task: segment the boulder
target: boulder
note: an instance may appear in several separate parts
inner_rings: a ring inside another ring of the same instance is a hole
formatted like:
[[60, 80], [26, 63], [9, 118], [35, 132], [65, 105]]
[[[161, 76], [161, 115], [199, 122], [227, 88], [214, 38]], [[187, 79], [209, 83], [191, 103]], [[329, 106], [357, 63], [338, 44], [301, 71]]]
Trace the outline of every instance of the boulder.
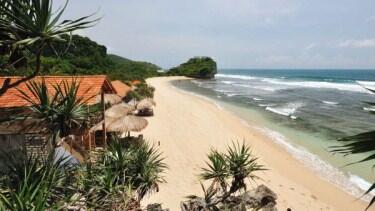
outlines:
[[204, 199], [199, 197], [198, 197], [191, 199], [187, 201], [184, 201], [180, 203], [181, 211], [208, 211], [210, 210], [206, 208], [207, 205]]
[[146, 210], [147, 211], [169, 211], [169, 209], [163, 209], [161, 204], [155, 203], [153, 204], [151, 204], [147, 205]]
[[267, 211], [276, 211], [276, 205], [277, 195], [270, 189], [264, 185], [261, 185], [257, 187], [257, 188], [247, 192], [242, 195], [242, 199], [246, 206], [250, 208], [262, 208], [262, 210]]
[[251, 210], [256, 209], [254, 210], [273, 211], [277, 211], [276, 205], [277, 195], [270, 189], [264, 185], [261, 185], [256, 188], [250, 191], [248, 191], [240, 195], [232, 195], [225, 199], [225, 201], [221, 201], [220, 197], [214, 197], [210, 199], [213, 201], [219, 201], [221, 202], [216, 205], [217, 209], [209, 209], [209, 208], [206, 202], [203, 198], [197, 197], [191, 199], [180, 203], [181, 211], [199, 211], [220, 210], [241, 211], [245, 211], [249, 209]]

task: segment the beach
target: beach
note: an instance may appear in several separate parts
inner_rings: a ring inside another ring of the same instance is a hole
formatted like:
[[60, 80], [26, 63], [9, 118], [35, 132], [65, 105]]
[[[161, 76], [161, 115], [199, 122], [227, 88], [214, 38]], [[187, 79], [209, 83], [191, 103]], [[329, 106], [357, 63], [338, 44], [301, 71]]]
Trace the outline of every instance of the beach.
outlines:
[[277, 206], [280, 211], [289, 208], [293, 210], [364, 210], [366, 203], [350, 195], [327, 181], [323, 180], [312, 171], [306, 167], [260, 131], [256, 129], [256, 125], [246, 125], [240, 118], [209, 101], [178, 89], [169, 83], [174, 80], [189, 80], [183, 77], [162, 77], [147, 79], [148, 83], [156, 88], [155, 95], [156, 106], [154, 110], [155, 116], [148, 119], [150, 125], [142, 132], [147, 141], [159, 145], [169, 169], [165, 173], [166, 183], [160, 185], [160, 191], [151, 195], [143, 201], [143, 205], [150, 203], [162, 203], [164, 207], [173, 211], [180, 210], [179, 204], [189, 195], [193, 194], [201, 196], [202, 192], [198, 177], [201, 167], [205, 166], [207, 155], [211, 148], [223, 150], [234, 141], [244, 142], [251, 146], [254, 154], [259, 158], [259, 162], [270, 170], [256, 174], [263, 179], [249, 185], [249, 189], [263, 183], [278, 194]]

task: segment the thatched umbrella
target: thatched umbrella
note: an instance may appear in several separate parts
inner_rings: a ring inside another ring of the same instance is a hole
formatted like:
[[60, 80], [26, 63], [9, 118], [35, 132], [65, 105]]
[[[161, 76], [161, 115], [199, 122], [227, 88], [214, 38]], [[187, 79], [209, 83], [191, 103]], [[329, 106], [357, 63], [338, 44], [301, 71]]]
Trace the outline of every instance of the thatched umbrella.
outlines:
[[[119, 95], [115, 94], [105, 94], [104, 97], [104, 103], [107, 104], [113, 104], [111, 105], [117, 104], [122, 102], [122, 98]], [[99, 103], [101, 102], [101, 95], [98, 95], [96, 98], [96, 102]]]
[[105, 111], [105, 116], [108, 118], [116, 118], [129, 114], [134, 111], [135, 111], [135, 106], [129, 105], [124, 103], [120, 103], [120, 104], [115, 105], [111, 107]]
[[[144, 118], [131, 115], [126, 115], [128, 116], [123, 116], [119, 118], [107, 118], [106, 122], [107, 122], [106, 130], [109, 132], [122, 132], [120, 133], [129, 132], [139, 132], [148, 126], [148, 121]], [[91, 132], [99, 130], [102, 130], [102, 123], [104, 122], [101, 122], [96, 125], [90, 129]]]
[[156, 106], [156, 104], [154, 100], [150, 98], [148, 98], [141, 100], [136, 106], [137, 110], [150, 109], [152, 109], [153, 106]]
[[126, 115], [128, 116], [125, 116], [118, 118], [110, 123], [109, 124], [107, 128], [108, 128], [108, 131], [119, 132], [139, 132], [148, 126], [148, 121], [145, 119], [144, 118], [131, 115]]

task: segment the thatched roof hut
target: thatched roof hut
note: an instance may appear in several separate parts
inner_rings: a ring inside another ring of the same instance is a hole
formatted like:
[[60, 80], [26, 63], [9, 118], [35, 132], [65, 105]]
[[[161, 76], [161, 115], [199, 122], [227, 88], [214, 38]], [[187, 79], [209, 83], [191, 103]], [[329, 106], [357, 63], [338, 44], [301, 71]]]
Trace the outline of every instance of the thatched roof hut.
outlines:
[[137, 110], [150, 109], [152, 109], [155, 105], [156, 107], [156, 104], [154, 100], [150, 98], [145, 98], [147, 99], [144, 99], [139, 102], [138, 102], [136, 106]]
[[[107, 118], [106, 121], [107, 122], [106, 127], [107, 132], [118, 132], [122, 133], [129, 132], [139, 132], [148, 126], [148, 121], [144, 118], [131, 115], [126, 115], [128, 116], [124, 116], [117, 118]], [[95, 131], [102, 130], [102, 126], [103, 122], [100, 122], [100, 123], [91, 128], [90, 131]]]
[[115, 118], [130, 114], [132, 112], [136, 110], [135, 106], [130, 105], [123, 103], [119, 103], [121, 104], [117, 104], [111, 107], [105, 111], [105, 116], [111, 118]]
[[144, 118], [131, 115], [127, 115], [129, 116], [124, 116], [113, 121], [108, 125], [107, 129], [108, 131], [117, 132], [122, 132], [120, 133], [127, 132], [139, 132], [148, 126], [148, 121], [145, 119]]
[[[119, 95], [115, 94], [105, 94], [104, 97], [104, 102], [105, 104], [109, 104], [114, 105], [122, 102], [122, 98]], [[101, 101], [101, 95], [97, 95], [96, 100], [97, 103], [100, 103]]]

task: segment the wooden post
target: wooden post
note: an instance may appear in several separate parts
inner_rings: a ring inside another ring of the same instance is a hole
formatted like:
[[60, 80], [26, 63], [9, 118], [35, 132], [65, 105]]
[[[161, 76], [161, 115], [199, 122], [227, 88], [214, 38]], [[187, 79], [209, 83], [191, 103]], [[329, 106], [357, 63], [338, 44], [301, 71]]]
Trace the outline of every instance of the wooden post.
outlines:
[[103, 110], [102, 109], [103, 121], [102, 127], [103, 131], [103, 136], [104, 148], [108, 147], [107, 146], [106, 130], [105, 114], [105, 105], [104, 92], [102, 89], [101, 96], [101, 102]]
[[91, 133], [89, 130], [88, 134], [89, 144], [89, 152], [90, 154], [92, 149], [91, 146]]

